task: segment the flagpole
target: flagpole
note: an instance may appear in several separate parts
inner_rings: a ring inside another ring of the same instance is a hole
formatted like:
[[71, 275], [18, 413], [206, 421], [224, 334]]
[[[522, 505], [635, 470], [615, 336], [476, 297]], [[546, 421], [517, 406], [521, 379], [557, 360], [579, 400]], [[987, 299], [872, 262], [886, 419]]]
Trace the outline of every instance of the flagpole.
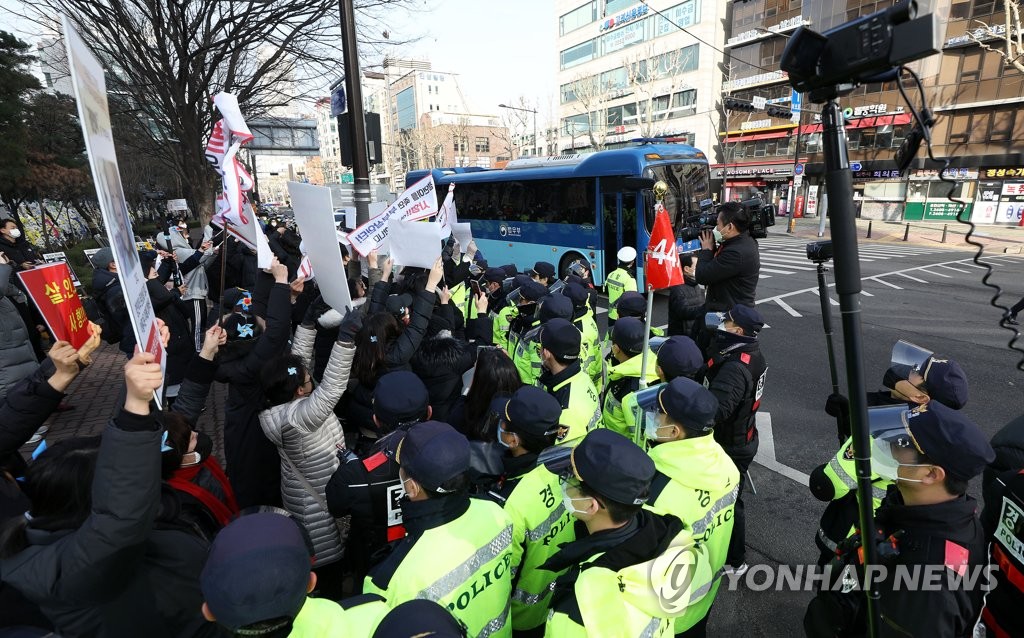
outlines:
[[[644, 251], [644, 285], [647, 291], [647, 305], [644, 334], [639, 389], [644, 389], [648, 388], [647, 378], [650, 338], [653, 314], [654, 289], [650, 282], [648, 259], [650, 248], [650, 240], [648, 249]], [[662, 201], [667, 191], [667, 186], [662, 181], [654, 184], [655, 206], [656, 214], [662, 207]], [[639, 421], [634, 429], [635, 442], [639, 445], [643, 430], [639, 426]]]

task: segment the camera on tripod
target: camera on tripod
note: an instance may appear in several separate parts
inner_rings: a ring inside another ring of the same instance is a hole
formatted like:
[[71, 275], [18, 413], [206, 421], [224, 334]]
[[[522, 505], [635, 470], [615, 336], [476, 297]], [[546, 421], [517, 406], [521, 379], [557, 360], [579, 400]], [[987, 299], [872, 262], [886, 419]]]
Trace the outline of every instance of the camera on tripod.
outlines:
[[817, 263], [822, 263], [833, 258], [833, 247], [831, 239], [807, 243], [806, 246], [806, 252], [808, 260]]
[[[767, 227], [775, 225], [776, 210], [774, 205], [764, 203], [759, 196], [739, 203], [747, 213], [750, 220], [748, 230], [751, 236], [756, 239], [767, 237]], [[680, 239], [684, 242], [700, 239], [701, 232], [712, 231], [716, 227], [718, 215], [717, 211], [709, 211], [685, 218], [680, 233]]]

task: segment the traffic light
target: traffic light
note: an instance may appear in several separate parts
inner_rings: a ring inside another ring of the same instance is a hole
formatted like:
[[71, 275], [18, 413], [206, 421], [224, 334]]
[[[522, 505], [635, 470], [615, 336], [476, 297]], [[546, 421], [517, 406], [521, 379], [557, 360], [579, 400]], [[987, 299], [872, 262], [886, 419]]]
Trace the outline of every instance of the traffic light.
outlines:
[[767, 115], [771, 117], [786, 119], [791, 119], [793, 114], [791, 110], [784, 107], [772, 104], [767, 106], [766, 111]]
[[724, 97], [724, 105], [725, 109], [731, 111], [752, 112], [756, 110], [754, 106], [750, 101], [738, 99], [730, 97]]

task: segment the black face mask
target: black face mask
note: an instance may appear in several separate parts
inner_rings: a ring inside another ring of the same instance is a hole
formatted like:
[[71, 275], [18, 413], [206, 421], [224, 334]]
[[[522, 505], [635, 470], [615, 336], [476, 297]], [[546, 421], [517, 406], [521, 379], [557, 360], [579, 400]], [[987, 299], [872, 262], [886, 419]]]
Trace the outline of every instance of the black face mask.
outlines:
[[197, 432], [197, 442], [195, 450], [200, 456], [202, 460], [209, 458], [213, 455], [213, 439], [203, 432]]

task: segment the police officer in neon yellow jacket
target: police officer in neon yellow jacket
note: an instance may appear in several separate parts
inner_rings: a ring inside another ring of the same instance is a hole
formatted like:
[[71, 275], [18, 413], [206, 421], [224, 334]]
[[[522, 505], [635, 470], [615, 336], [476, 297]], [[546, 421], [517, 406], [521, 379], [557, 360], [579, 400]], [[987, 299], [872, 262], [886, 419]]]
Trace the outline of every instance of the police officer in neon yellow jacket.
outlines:
[[637, 445], [607, 429], [595, 429], [575, 447], [556, 447], [544, 464], [561, 477], [564, 504], [577, 520], [577, 540], [562, 547], [543, 567], [555, 571], [567, 570], [556, 579], [544, 636], [567, 638], [582, 636], [624, 637], [673, 635], [673, 618], [683, 615], [690, 606], [697, 605], [710, 592], [713, 574], [707, 547], [695, 542], [689, 530], [677, 516], [657, 514], [641, 508], [648, 498], [656, 465]]
[[709, 612], [719, 588], [733, 526], [733, 513], [739, 485], [739, 472], [725, 451], [714, 439], [712, 432], [718, 401], [711, 392], [692, 379], [677, 377], [671, 381], [643, 391], [638, 396], [639, 408], [643, 411], [645, 436], [650, 446], [649, 454], [655, 463], [656, 471], [646, 507], [655, 512], [676, 515], [691, 528], [695, 540], [703, 544], [708, 550], [711, 568], [716, 575], [707, 596], [688, 608], [684, 614], [675, 619], [675, 634], [705, 635]]
[[392, 607], [412, 598], [425, 598], [442, 604], [468, 627], [470, 635], [511, 636], [509, 609], [513, 577], [520, 561], [521, 549], [513, 543], [513, 523], [507, 513], [494, 503], [469, 498], [467, 472], [470, 465], [470, 448], [468, 440], [449, 425], [434, 420], [413, 425], [402, 437], [394, 437], [394, 454], [406, 492], [402, 500], [403, 521], [407, 535], [384, 561], [373, 568], [363, 584], [363, 593], [380, 594]]
[[526, 385], [537, 386], [543, 371], [541, 356], [541, 332], [543, 324], [553, 319], [560, 318], [568, 320], [572, 318], [573, 310], [571, 299], [561, 294], [557, 293], [547, 295], [538, 301], [537, 318], [539, 323], [530, 329], [519, 339], [515, 352], [511, 354], [522, 381]]
[[544, 371], [540, 378], [540, 383], [558, 402], [561, 407], [559, 443], [575, 443], [600, 423], [601, 410], [597, 392], [589, 378], [580, 368], [579, 357], [581, 334], [575, 325], [564, 319], [553, 319], [544, 324], [541, 333], [541, 354]]
[[598, 327], [588, 303], [589, 295], [587, 291], [581, 284], [574, 282], [568, 282], [562, 293], [571, 300], [573, 305], [573, 323], [580, 331], [582, 336], [581, 341], [580, 361], [581, 369], [588, 375], [595, 386], [600, 382], [602, 371], [603, 356]]
[[[695, 378], [703, 368], [702, 355], [697, 345], [691, 338], [679, 335], [663, 341], [656, 347], [657, 356], [655, 369], [658, 379], [651, 387], [657, 387], [678, 377]], [[628, 430], [633, 433], [633, 440], [640, 444], [644, 433], [642, 420], [637, 403], [638, 390], [627, 394], [622, 401], [622, 415]], [[654, 341], [650, 346], [655, 349]]]
[[[647, 302], [645, 297], [636, 291], [630, 291], [622, 294], [615, 305], [619, 319], [634, 317], [646, 325], [646, 312]], [[599, 347], [602, 357], [606, 358], [611, 349], [611, 330], [609, 329]], [[652, 339], [664, 336], [664, 330], [652, 326], [649, 334]], [[599, 391], [603, 391], [603, 386], [608, 381], [606, 377], [594, 382]], [[605, 373], [606, 369], [600, 372]]]
[[513, 521], [513, 544], [520, 546], [523, 558], [514, 580], [511, 607], [513, 628], [517, 636], [542, 635], [551, 596], [550, 586], [558, 574], [540, 568], [562, 545], [575, 539], [571, 516], [562, 503], [558, 477], [537, 462], [538, 456], [543, 450], [553, 445], [559, 429], [560, 406], [556, 400], [539, 388], [524, 385], [509, 399], [495, 399], [499, 421], [497, 439], [505, 451], [502, 461], [504, 471], [498, 482], [489, 488], [484, 496], [502, 505]]
[[612, 327], [618, 318], [618, 314], [615, 308], [617, 300], [624, 292], [637, 290], [637, 283], [635, 277], [635, 263], [637, 254], [635, 249], [627, 246], [620, 249], [617, 254], [618, 268], [608, 275], [605, 282], [605, 288], [607, 292], [609, 308], [608, 315], [608, 327]]
[[[618, 320], [612, 330], [612, 344], [607, 367], [607, 381], [603, 393], [603, 406], [602, 425], [634, 440], [634, 432], [624, 414], [622, 402], [627, 395], [639, 389], [642, 365], [645, 325], [638, 319], [629, 317]], [[649, 352], [646, 379], [648, 384], [657, 380], [655, 356]]]

